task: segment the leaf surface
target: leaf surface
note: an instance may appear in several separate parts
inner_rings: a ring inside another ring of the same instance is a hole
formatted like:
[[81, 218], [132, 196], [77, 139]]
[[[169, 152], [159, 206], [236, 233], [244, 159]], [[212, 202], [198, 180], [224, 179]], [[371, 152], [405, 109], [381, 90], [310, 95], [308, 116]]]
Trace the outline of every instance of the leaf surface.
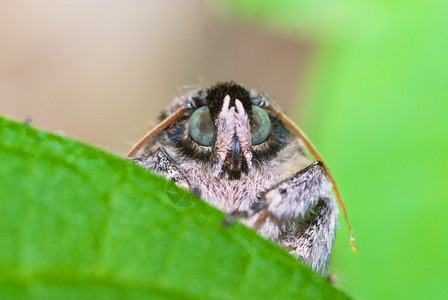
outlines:
[[251, 298], [255, 299], [322, 298], [343, 299], [348, 298], [329, 284], [326, 280], [303, 265], [278, 246], [260, 237], [256, 233], [240, 224], [225, 227], [221, 224], [224, 214], [171, 183], [124, 159], [75, 141], [0, 118], [0, 299], [77, 299], [81, 298], [110, 299], [154, 298], [165, 299], [210, 299]]

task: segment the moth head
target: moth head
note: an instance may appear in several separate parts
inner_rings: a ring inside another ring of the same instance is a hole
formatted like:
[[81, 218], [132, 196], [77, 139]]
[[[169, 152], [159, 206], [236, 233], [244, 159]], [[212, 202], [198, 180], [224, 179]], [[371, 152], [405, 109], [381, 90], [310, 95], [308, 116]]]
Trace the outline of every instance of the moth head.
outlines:
[[227, 175], [228, 179], [238, 179], [244, 174], [248, 175], [252, 171], [261, 168], [266, 171], [267, 162], [278, 157], [279, 153], [288, 143], [291, 133], [284, 125], [280, 117], [281, 113], [272, 106], [267, 98], [262, 94], [251, 93], [241, 86], [231, 82], [219, 83], [208, 89], [199, 89], [194, 91], [185, 98], [176, 99], [172, 106], [161, 115], [161, 122], [154, 127], [132, 148], [127, 157], [132, 158], [143, 157], [152, 151], [145, 152], [157, 141], [166, 149], [171, 148], [174, 156], [179, 155], [186, 161], [192, 160], [196, 162], [196, 166], [202, 164], [205, 172], [212, 171], [215, 176]]
[[204, 105], [196, 109], [191, 115], [188, 122], [188, 134], [192, 141], [200, 147], [207, 149], [211, 153], [213, 164], [213, 169], [215, 174], [227, 173], [230, 178], [239, 178], [243, 172], [247, 173], [252, 169], [253, 163], [253, 148], [266, 142], [271, 134], [271, 119], [265, 109], [254, 104], [253, 100], [249, 92], [239, 85], [230, 82], [218, 84], [208, 90]]

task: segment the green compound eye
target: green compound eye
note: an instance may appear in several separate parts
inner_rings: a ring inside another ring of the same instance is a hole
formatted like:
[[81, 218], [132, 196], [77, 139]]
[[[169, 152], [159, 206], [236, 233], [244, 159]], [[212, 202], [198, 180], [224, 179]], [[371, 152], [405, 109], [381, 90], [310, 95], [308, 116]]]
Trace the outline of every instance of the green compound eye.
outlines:
[[203, 146], [210, 146], [212, 145], [215, 133], [215, 128], [213, 123], [211, 119], [209, 109], [206, 107], [201, 107], [194, 112], [191, 116], [188, 125], [188, 131], [191, 138], [197, 143]]
[[253, 115], [253, 122], [251, 125], [251, 140], [253, 145], [257, 145], [262, 143], [267, 140], [270, 134], [271, 128], [271, 122], [269, 117], [265, 110], [257, 106], [253, 105], [252, 107]]

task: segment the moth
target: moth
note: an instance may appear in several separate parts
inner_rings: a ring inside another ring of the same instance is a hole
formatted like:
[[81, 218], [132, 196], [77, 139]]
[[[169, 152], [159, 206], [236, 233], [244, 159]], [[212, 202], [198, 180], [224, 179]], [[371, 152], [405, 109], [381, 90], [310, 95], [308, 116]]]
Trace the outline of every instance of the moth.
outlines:
[[[227, 222], [239, 219], [265, 237], [279, 244], [318, 272], [324, 273], [327, 267], [334, 239], [338, 213], [337, 198], [346, 216], [346, 211], [335, 183], [324, 162], [304, 133], [262, 93], [257, 93], [233, 82], [222, 82], [207, 88], [200, 88], [176, 99], [160, 116], [160, 123], [150, 130], [126, 156], [138, 164], [173, 181], [178, 185], [195, 193], [212, 205], [228, 213]], [[307, 150], [311, 153], [315, 160], [310, 159]]]

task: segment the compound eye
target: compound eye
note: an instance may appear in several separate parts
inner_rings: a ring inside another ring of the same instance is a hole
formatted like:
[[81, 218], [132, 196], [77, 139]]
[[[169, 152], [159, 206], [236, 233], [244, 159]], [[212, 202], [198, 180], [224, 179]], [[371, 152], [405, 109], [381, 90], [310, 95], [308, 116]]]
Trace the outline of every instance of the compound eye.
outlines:
[[212, 145], [215, 133], [215, 128], [213, 123], [211, 119], [209, 109], [206, 107], [201, 107], [194, 112], [191, 116], [188, 125], [188, 131], [190, 136], [194, 141], [200, 145], [205, 146], [210, 146]]
[[257, 145], [262, 143], [267, 140], [270, 134], [271, 130], [271, 122], [269, 116], [264, 109], [254, 105], [252, 106], [253, 116], [253, 121], [251, 125], [251, 140], [253, 145]]

